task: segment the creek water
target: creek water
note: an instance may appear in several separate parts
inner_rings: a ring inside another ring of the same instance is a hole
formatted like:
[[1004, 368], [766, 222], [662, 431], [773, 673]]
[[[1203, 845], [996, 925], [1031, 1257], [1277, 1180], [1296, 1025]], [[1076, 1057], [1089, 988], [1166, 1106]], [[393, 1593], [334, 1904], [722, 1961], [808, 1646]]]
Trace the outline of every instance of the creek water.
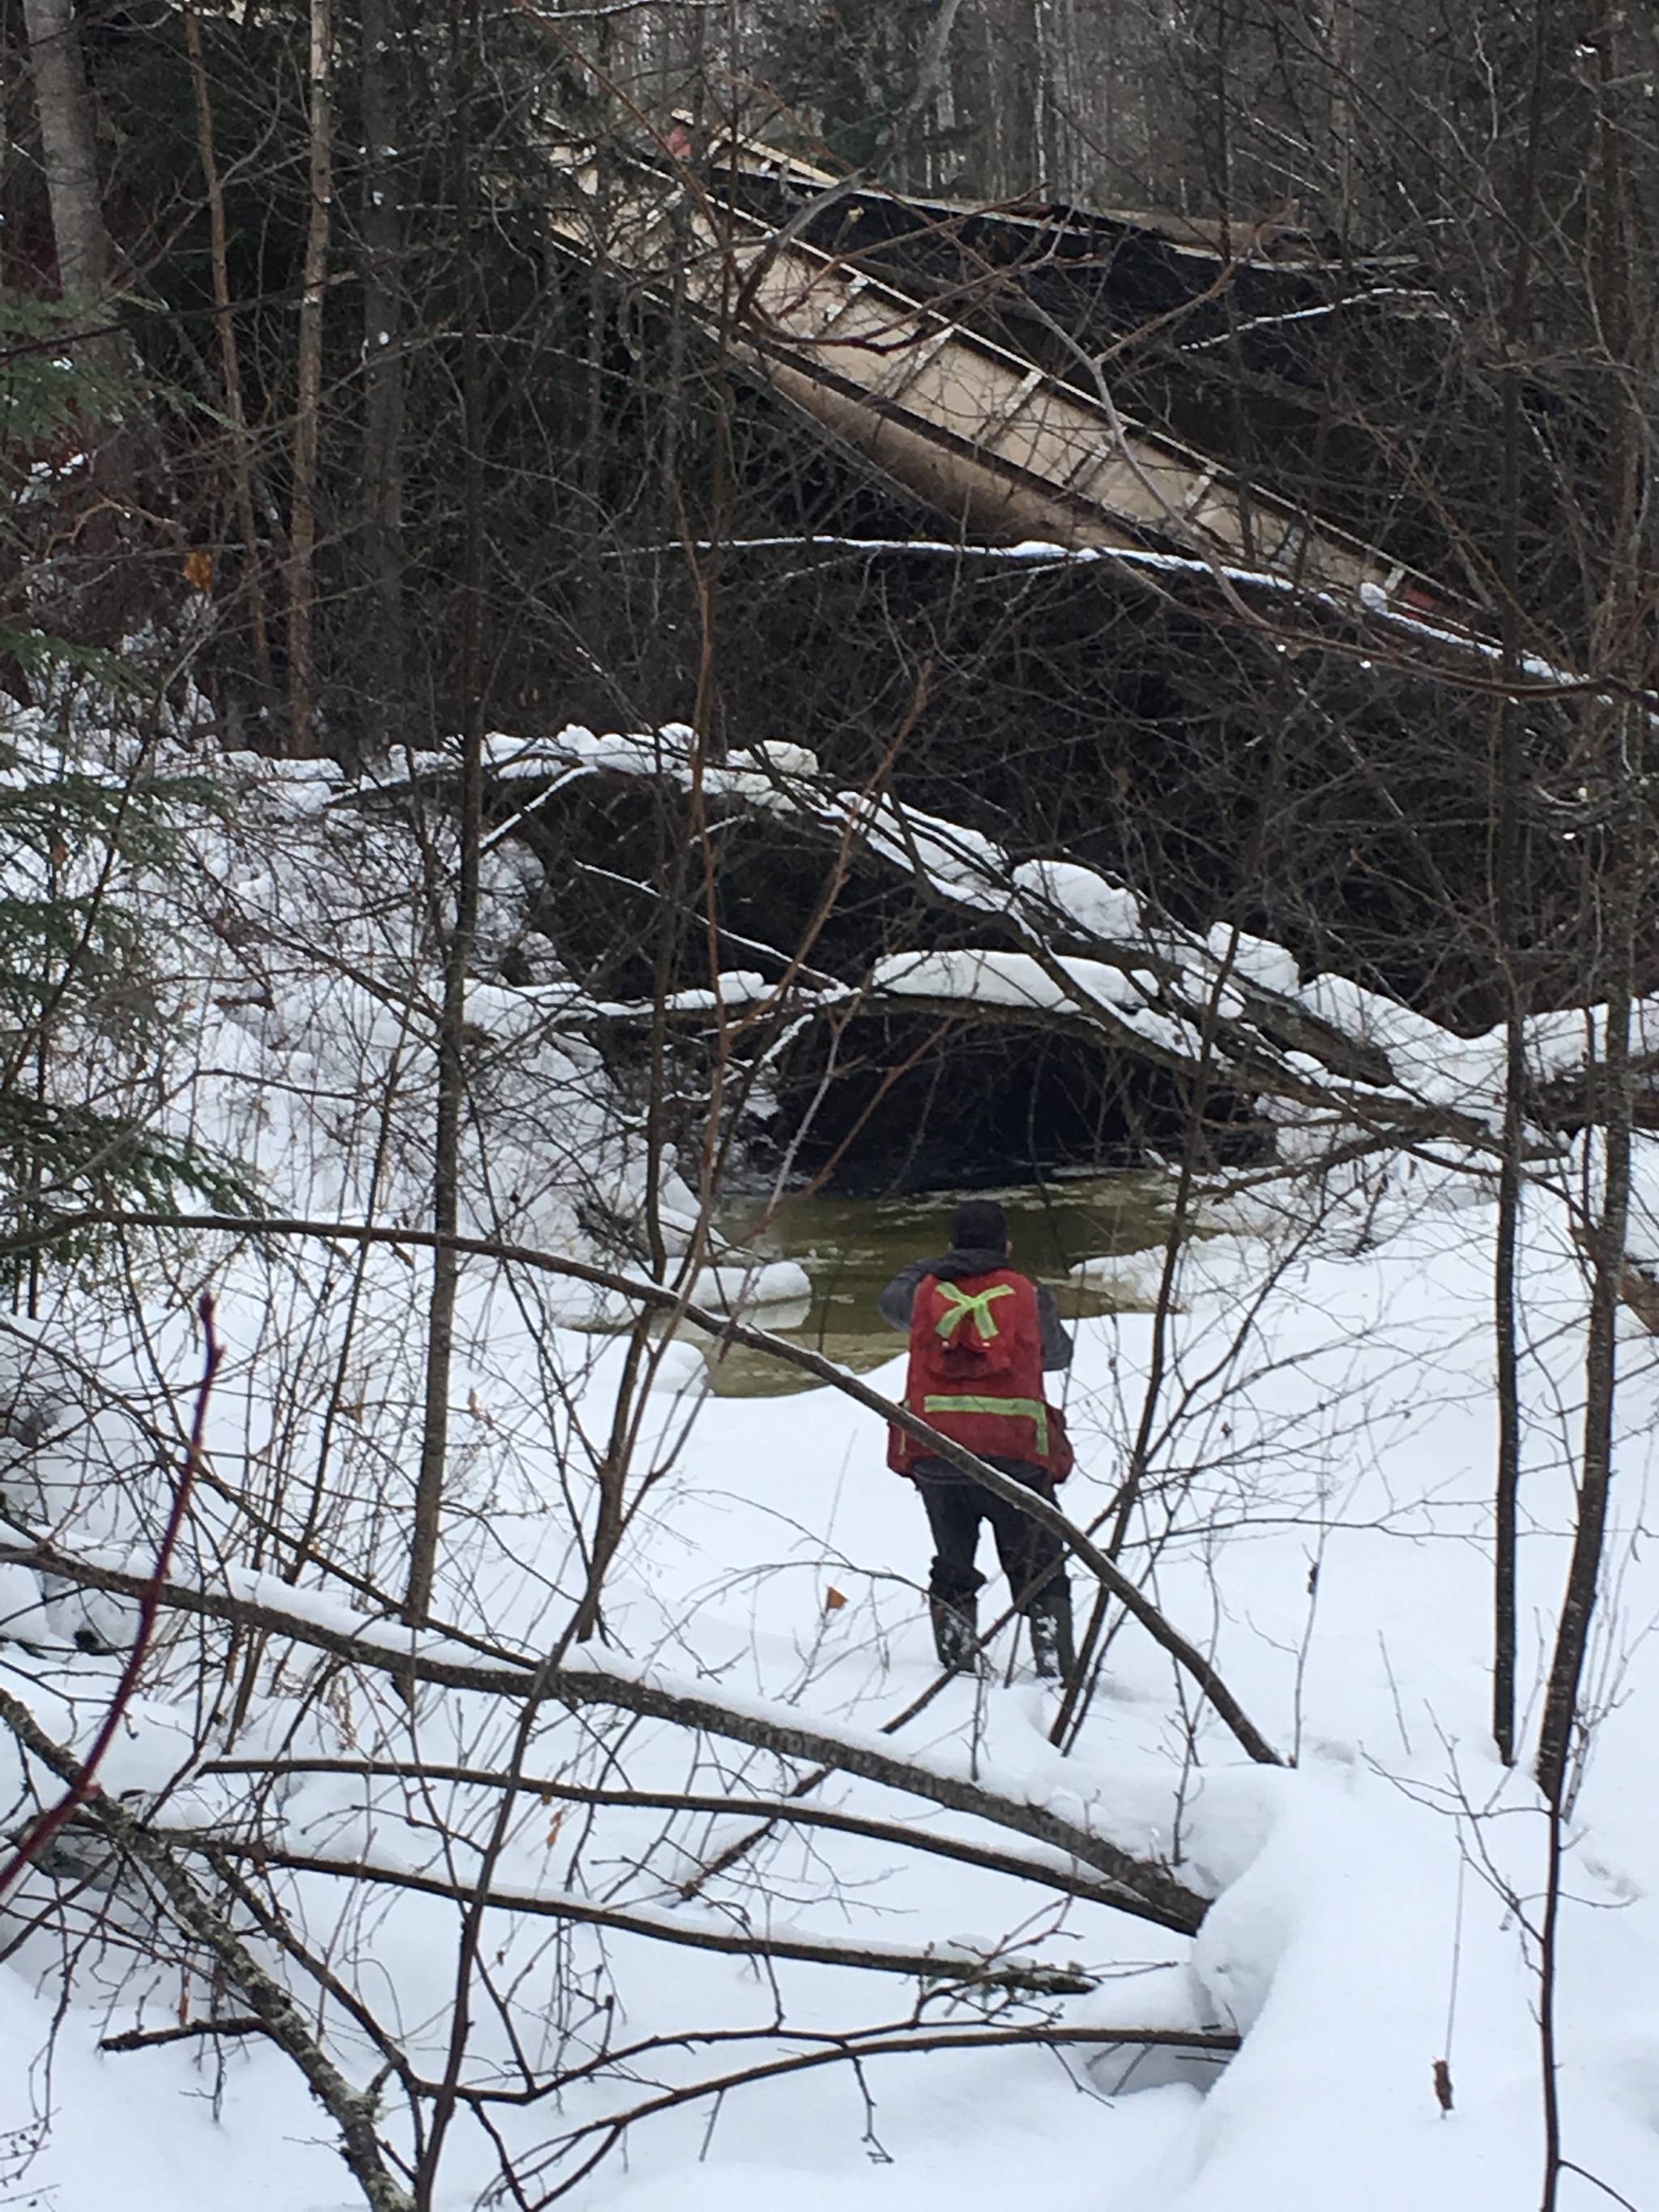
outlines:
[[[787, 1197], [778, 1205], [760, 1198], [733, 1198], [721, 1206], [715, 1222], [721, 1239], [760, 1261], [793, 1260], [808, 1277], [811, 1295], [786, 1305], [755, 1307], [749, 1319], [860, 1372], [880, 1365], [903, 1349], [903, 1339], [880, 1322], [874, 1303], [878, 1291], [907, 1262], [947, 1249], [954, 1194], [896, 1198]], [[1067, 1270], [1082, 1259], [1134, 1252], [1164, 1241], [1174, 1186], [1163, 1176], [1123, 1172], [970, 1194], [998, 1200], [1008, 1215], [1014, 1265], [1051, 1287], [1063, 1319], [1127, 1309], [1124, 1295], [1067, 1278]], [[812, 1379], [762, 1354], [729, 1346], [710, 1356], [710, 1383], [720, 1396], [770, 1395], [813, 1387]]]

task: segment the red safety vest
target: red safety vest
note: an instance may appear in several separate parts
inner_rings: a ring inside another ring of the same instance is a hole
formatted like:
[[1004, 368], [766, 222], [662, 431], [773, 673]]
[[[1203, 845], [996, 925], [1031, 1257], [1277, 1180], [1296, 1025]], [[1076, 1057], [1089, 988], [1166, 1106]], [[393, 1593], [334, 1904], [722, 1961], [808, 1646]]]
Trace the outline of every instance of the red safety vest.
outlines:
[[[980, 1456], [1017, 1459], [1042, 1468], [1058, 1480], [1070, 1472], [1073, 1460], [1060, 1413], [1044, 1401], [1041, 1323], [1035, 1287], [1027, 1278], [1006, 1267], [953, 1281], [930, 1275], [920, 1281], [913, 1302], [905, 1406], [945, 1436]], [[898, 1428], [890, 1429], [888, 1460], [894, 1470], [907, 1474], [928, 1448]]]

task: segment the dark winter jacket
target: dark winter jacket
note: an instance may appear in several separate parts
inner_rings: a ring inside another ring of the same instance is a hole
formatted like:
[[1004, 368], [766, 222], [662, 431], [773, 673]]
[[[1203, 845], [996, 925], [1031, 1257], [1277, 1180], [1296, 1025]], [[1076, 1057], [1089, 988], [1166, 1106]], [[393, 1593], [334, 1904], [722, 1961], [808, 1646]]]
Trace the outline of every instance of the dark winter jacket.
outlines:
[[[993, 1272], [1009, 1264], [1002, 1251], [953, 1249], [939, 1257], [913, 1262], [899, 1273], [879, 1294], [877, 1303], [881, 1317], [894, 1329], [908, 1332], [915, 1292], [923, 1279], [930, 1275], [952, 1281]], [[1068, 1367], [1073, 1352], [1071, 1335], [1059, 1318], [1052, 1296], [1046, 1285], [1035, 1285], [1042, 1334], [1042, 1366], [1046, 1371]]]

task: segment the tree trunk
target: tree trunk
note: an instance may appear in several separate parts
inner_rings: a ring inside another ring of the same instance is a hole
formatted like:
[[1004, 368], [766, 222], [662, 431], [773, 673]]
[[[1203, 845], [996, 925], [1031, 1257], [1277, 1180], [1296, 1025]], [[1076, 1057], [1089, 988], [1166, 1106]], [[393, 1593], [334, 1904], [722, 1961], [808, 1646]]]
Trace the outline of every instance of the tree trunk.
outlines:
[[1498, 1410], [1498, 1449], [1495, 1490], [1492, 1700], [1492, 1733], [1500, 1759], [1508, 1766], [1515, 1761], [1518, 1510], [1521, 1433], [1516, 1264], [1521, 1206], [1523, 1125], [1520, 1106], [1525, 1068], [1518, 1011], [1512, 1001], [1507, 1019], [1507, 1080], [1498, 1188], [1498, 1210], [1493, 1285]]
[[292, 446], [293, 483], [289, 569], [289, 662], [291, 750], [295, 757], [308, 757], [315, 751], [313, 645], [315, 505], [319, 438], [324, 293], [331, 228], [332, 180], [331, 74], [334, 39], [330, 0], [311, 0], [309, 54], [309, 172], [311, 196], [299, 320], [296, 397]]
[[361, 16], [361, 88], [363, 143], [363, 196], [360, 218], [363, 292], [364, 412], [361, 529], [372, 603], [365, 720], [368, 744], [378, 752], [389, 742], [404, 683], [405, 657], [402, 528], [402, 445], [404, 410], [403, 226], [396, 161], [401, 133], [392, 9], [389, 0], [362, 0]]
[[113, 276], [114, 256], [100, 202], [92, 102], [86, 82], [72, 0], [24, 0], [24, 18], [28, 39], [60, 289], [65, 298], [95, 296], [107, 289]]
[[[76, 309], [71, 327], [97, 331], [106, 323], [117, 260], [103, 211], [99, 184], [94, 109], [85, 72], [72, 0], [25, 0], [24, 10], [60, 292]], [[131, 351], [123, 337], [111, 328], [106, 334], [71, 339], [76, 367], [88, 373], [91, 404], [82, 431], [90, 465], [78, 495], [79, 511], [73, 531], [76, 626], [84, 639], [113, 643], [134, 618], [131, 523], [139, 441], [137, 410], [114, 411], [114, 396], [126, 382]]]
[[[1600, 957], [1587, 980], [1586, 1001], [1606, 999], [1606, 1033], [1592, 1131], [1599, 1129], [1603, 1150], [1601, 1193], [1589, 1240], [1593, 1257], [1583, 1440], [1573, 1547], [1546, 1695], [1536, 1771], [1540, 1789], [1556, 1814], [1571, 1804], [1581, 1688], [1601, 1573], [1612, 1480], [1619, 1308], [1624, 1287], [1634, 1109], [1631, 1044], [1637, 951], [1649, 874], [1646, 784], [1649, 716], [1644, 708], [1599, 701], [1590, 706], [1601, 722], [1599, 769], [1607, 796], [1607, 823], [1584, 896], [1597, 915]], [[1610, 96], [1620, 82], [1621, 16], [1613, 0], [1601, 0], [1595, 49], [1602, 95], [1592, 172], [1591, 284], [1603, 359], [1613, 526], [1609, 582], [1597, 611], [1595, 665], [1613, 669], [1637, 698], [1652, 678], [1650, 579], [1646, 552], [1649, 428], [1637, 396], [1644, 389], [1652, 326], [1646, 301], [1638, 306], [1645, 276], [1628, 163], [1628, 141]]]
[[[453, 1237], [459, 1224], [461, 1133], [465, 1102], [465, 988], [477, 929], [483, 781], [482, 758], [483, 722], [482, 641], [483, 574], [483, 410], [478, 325], [483, 307], [473, 248], [471, 110], [476, 19], [464, 38], [458, 10], [452, 14], [454, 203], [461, 281], [465, 534], [463, 592], [463, 783], [455, 921], [447, 949], [439, 1041], [439, 1085], [434, 1147], [434, 1226], [440, 1237]], [[441, 1245], [434, 1254], [421, 1454], [405, 1620], [418, 1626], [429, 1610], [441, 1524], [459, 1255]]]
[[198, 15], [192, 0], [181, 0], [181, 11], [195, 97], [198, 147], [210, 216], [211, 276], [231, 451], [234, 501], [246, 564], [246, 577], [257, 665], [262, 684], [269, 688], [271, 675], [269, 628], [253, 501], [252, 461], [235, 324], [232, 308], [228, 258], [228, 229], [222, 179], [218, 167], [210, 86], [204, 60]]
[[[1498, 1432], [1495, 1496], [1492, 1723], [1495, 1744], [1505, 1765], [1515, 1761], [1518, 1520], [1522, 1427], [1516, 1272], [1522, 1195], [1526, 1079], [1523, 997], [1519, 973], [1517, 887], [1522, 863], [1520, 811], [1524, 730], [1516, 702], [1506, 696], [1497, 707], [1492, 814], [1491, 892], [1497, 961], [1505, 994], [1506, 1072], [1494, 1279]], [[1527, 335], [1538, 202], [1538, 167], [1546, 77], [1546, 0], [1534, 9], [1532, 82], [1515, 221], [1516, 241], [1505, 333], [1509, 371], [1504, 388], [1503, 450], [1502, 640], [1504, 681], [1513, 687], [1521, 681], [1522, 650], [1519, 540], [1524, 495], [1521, 475], [1522, 421], [1520, 358]]]

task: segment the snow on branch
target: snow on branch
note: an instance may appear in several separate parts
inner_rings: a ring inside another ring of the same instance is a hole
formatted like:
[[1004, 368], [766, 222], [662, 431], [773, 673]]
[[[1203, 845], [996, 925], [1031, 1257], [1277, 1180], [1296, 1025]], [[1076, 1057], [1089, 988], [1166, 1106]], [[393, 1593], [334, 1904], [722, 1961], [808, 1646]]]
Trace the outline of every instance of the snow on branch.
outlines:
[[[989, 1778], [966, 1755], [957, 1759], [941, 1750], [925, 1759], [897, 1754], [886, 1739], [807, 1723], [793, 1707], [712, 1694], [705, 1685], [633, 1664], [617, 1653], [537, 1665], [504, 1650], [495, 1665], [482, 1663], [443, 1635], [363, 1619], [308, 1593], [309, 1601], [276, 1577], [234, 1577], [259, 1586], [258, 1596], [234, 1596], [228, 1589], [169, 1583], [161, 1592], [161, 1603], [185, 1613], [268, 1631], [378, 1673], [549, 1706], [609, 1706], [860, 1777], [1024, 1836], [1072, 1858], [1105, 1879], [1097, 1890], [1098, 1901], [1180, 1933], [1194, 1932], [1208, 1903], [1155, 1863], [1138, 1859], [1085, 1823], [1034, 1797], [1016, 1777]], [[37, 1546], [0, 1545], [0, 1560], [26, 1565], [88, 1587], [132, 1594], [141, 1586], [139, 1576], [63, 1553], [45, 1541]]]

